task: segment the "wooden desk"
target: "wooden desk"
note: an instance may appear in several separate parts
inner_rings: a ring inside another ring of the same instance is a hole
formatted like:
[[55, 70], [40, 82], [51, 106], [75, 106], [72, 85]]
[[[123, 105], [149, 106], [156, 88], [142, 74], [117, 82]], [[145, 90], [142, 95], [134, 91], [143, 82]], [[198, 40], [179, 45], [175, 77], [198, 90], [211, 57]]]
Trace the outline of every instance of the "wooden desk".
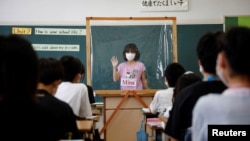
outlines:
[[95, 102], [97, 103], [93, 103], [91, 104], [92, 110], [93, 115], [99, 115], [100, 116], [102, 114], [103, 106], [104, 105], [103, 102]]
[[161, 115], [159, 115], [158, 118], [166, 124], [168, 120], [167, 118]]
[[82, 132], [91, 132], [92, 131], [93, 123], [95, 121], [91, 120], [77, 120], [77, 126], [79, 131]]
[[[122, 103], [121, 102], [125, 96], [127, 94], [128, 90], [95, 90], [95, 93], [100, 96], [104, 98], [104, 118], [105, 126], [108, 121], [109, 121], [110, 117], [113, 117], [110, 123], [106, 127], [104, 131], [104, 137], [105, 141], [135, 141], [136, 139], [136, 133], [140, 128], [141, 121], [144, 117], [141, 113], [141, 108], [146, 107], [141, 104], [133, 94], [129, 95], [126, 100]], [[148, 106], [151, 102], [155, 93], [158, 90], [152, 89], [148, 89], [146, 90], [136, 90], [137, 95], [138, 95], [143, 102]], [[117, 111], [117, 107], [119, 107], [119, 110]], [[116, 112], [114, 116], [113, 115], [114, 112]]]

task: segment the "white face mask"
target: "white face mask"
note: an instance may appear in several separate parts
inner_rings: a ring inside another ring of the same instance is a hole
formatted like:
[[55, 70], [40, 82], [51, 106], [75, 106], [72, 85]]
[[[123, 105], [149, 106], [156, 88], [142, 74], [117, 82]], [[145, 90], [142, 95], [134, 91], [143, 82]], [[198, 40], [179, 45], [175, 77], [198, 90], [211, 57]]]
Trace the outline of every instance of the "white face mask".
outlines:
[[202, 74], [204, 72], [203, 68], [200, 64], [199, 66], [199, 70]]
[[168, 82], [165, 82], [166, 87], [168, 88], [169, 87]]
[[216, 67], [216, 73], [223, 83], [227, 86], [227, 82], [225, 77], [223, 75], [223, 69], [221, 69], [220, 64], [219, 66], [221, 59], [222, 56], [219, 54], [217, 58]]
[[135, 56], [135, 53], [126, 53], [126, 57], [128, 61], [130, 61], [134, 60]]
[[218, 76], [225, 85], [227, 86], [227, 84], [226, 80], [223, 76], [223, 74], [222, 70], [218, 67], [216, 67], [216, 72]]

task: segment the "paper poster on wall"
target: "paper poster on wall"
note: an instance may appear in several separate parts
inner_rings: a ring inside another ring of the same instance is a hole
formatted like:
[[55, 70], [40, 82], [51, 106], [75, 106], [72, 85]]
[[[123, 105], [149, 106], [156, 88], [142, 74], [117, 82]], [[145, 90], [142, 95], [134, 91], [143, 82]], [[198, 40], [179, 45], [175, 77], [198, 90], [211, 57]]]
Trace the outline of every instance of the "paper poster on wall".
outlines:
[[188, 9], [188, 0], [140, 0], [141, 9], [139, 10], [144, 11], [187, 11]]

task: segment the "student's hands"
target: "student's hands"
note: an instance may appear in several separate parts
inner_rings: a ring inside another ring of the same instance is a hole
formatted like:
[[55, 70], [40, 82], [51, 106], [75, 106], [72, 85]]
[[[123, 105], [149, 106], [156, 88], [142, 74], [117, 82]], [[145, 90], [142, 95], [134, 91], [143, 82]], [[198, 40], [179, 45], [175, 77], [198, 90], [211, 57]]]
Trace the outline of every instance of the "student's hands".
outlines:
[[113, 68], [117, 68], [118, 62], [118, 60], [116, 56], [113, 56], [111, 59], [111, 61]]

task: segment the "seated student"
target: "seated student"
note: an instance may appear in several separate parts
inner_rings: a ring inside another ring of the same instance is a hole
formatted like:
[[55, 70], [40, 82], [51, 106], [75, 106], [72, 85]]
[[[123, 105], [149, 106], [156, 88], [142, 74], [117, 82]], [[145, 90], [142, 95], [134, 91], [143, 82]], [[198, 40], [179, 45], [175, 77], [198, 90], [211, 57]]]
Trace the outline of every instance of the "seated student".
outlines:
[[165, 128], [165, 133], [171, 137], [171, 141], [178, 140], [183, 141], [187, 130], [192, 124], [192, 114], [193, 108], [197, 100], [202, 96], [207, 94], [211, 92], [220, 94], [226, 87], [220, 80], [216, 74], [215, 65], [216, 67], [216, 60], [218, 52], [217, 47], [217, 41], [223, 34], [222, 32], [210, 33], [210, 32], [203, 35], [200, 39], [197, 46], [196, 51], [198, 58], [198, 64], [203, 77], [203, 81], [195, 83], [181, 91], [176, 97], [174, 101], [172, 109], [169, 116], [168, 121]]
[[[250, 124], [250, 114], [249, 110], [250, 104], [250, 57], [250, 41], [249, 43], [250, 35], [250, 28], [244, 27], [234, 27], [227, 31], [220, 47], [218, 57], [217, 59], [216, 72], [223, 82], [223, 83], [229, 87], [219, 95], [217, 95], [212, 93], [207, 95], [200, 98], [194, 108], [193, 114], [192, 125], [192, 141], [208, 141], [208, 134], [208, 125], [248, 125]], [[249, 135], [238, 138], [234, 133], [233, 137], [227, 137], [236, 140], [249, 140]], [[234, 132], [245, 130], [238, 128], [236, 129], [231, 126], [228, 127]], [[224, 140], [223, 136], [213, 140]], [[224, 131], [224, 135], [226, 136]], [[249, 126], [248, 127], [249, 132]]]
[[[190, 71], [188, 71], [186, 72], [179, 77], [176, 83], [173, 94], [173, 99], [172, 97], [173, 104], [176, 97], [181, 91], [182, 90], [187, 87], [197, 82], [203, 81], [202, 80], [199, 76], [194, 73]], [[163, 116], [166, 118], [169, 118], [169, 112], [172, 108], [172, 107], [173, 106], [169, 107], [167, 111], [169, 111], [167, 112], [165, 112]]]
[[[88, 91], [88, 95], [90, 103], [91, 104], [95, 103], [95, 97], [93, 89], [91, 86], [86, 84]], [[83, 64], [81, 63], [81, 64], [82, 69], [81, 74], [83, 80], [85, 76], [85, 68]]]
[[167, 88], [163, 90], [158, 90], [155, 94], [151, 103], [150, 104], [150, 112], [154, 114], [158, 113], [161, 115], [163, 115], [166, 110], [170, 107], [172, 106], [172, 102], [173, 92], [175, 86], [178, 78], [185, 72], [185, 70], [182, 65], [181, 65], [178, 63], [171, 63], [166, 67], [164, 75], [165, 81]]
[[37, 89], [38, 89], [37, 94], [39, 98], [39, 102], [50, 110], [57, 115], [58, 119], [57, 118], [58, 125], [60, 130], [55, 131], [59, 133], [61, 139], [69, 139], [67, 138], [75, 139], [79, 139], [81, 138], [78, 130], [76, 122], [76, 118], [71, 107], [65, 102], [60, 100], [54, 96], [58, 86], [63, 78], [63, 67], [61, 63], [57, 59], [53, 58], [40, 58], [39, 61], [39, 76], [38, 74], [39, 81]]
[[30, 42], [20, 36], [14, 35], [5, 36], [1, 35], [0, 38], [0, 110], [1, 114], [0, 119], [0, 140], [20, 140], [51, 141], [55, 141], [61, 139], [55, 131], [60, 130], [56, 122], [56, 116], [47, 109], [38, 103], [38, 100], [36, 95], [38, 70], [38, 59], [37, 55]]
[[79, 83], [82, 77], [82, 66], [81, 62], [78, 58], [71, 56], [62, 56], [59, 61], [63, 64], [64, 70], [64, 77], [63, 81], [59, 86], [55, 95], [58, 98], [66, 102], [70, 105], [78, 119], [87, 118], [85, 117], [92, 116], [92, 111], [91, 106], [89, 101], [88, 92], [87, 88], [85, 84]]
[[[149, 106], [150, 110], [151, 113], [156, 114], [162, 115], [167, 111], [168, 113], [167, 109], [172, 106], [172, 100], [174, 87], [176, 84], [177, 79], [185, 72], [185, 70], [182, 65], [181, 65], [178, 63], [170, 63], [166, 68], [164, 74], [164, 80], [168, 88], [163, 90], [158, 90], [155, 94], [152, 101]], [[161, 136], [162, 132], [157, 130], [156, 133], [156, 140], [159, 141], [161, 140]]]

